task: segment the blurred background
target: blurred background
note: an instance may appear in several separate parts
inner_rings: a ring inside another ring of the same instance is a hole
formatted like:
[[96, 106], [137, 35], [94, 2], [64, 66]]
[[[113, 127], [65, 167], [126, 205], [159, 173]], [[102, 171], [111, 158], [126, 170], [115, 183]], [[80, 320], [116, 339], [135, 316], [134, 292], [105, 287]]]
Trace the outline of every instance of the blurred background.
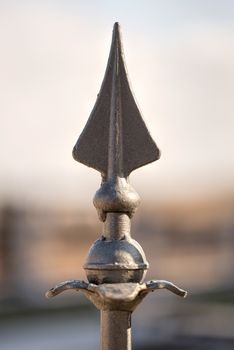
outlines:
[[234, 260], [234, 113], [233, 92], [234, 70], [234, 2], [230, 0], [118, 0], [81, 1], [68, 0], [26, 1], [0, 0], [0, 258], [0, 338], [2, 350], [77, 349], [98, 349], [99, 335], [99, 313], [83, 296], [71, 292], [46, 301], [44, 292], [58, 282], [69, 279], [86, 279], [82, 268], [89, 246], [101, 235], [102, 227], [92, 203], [93, 195], [100, 185], [100, 174], [74, 161], [71, 155], [72, 148], [81, 132], [94, 105], [104, 74], [109, 51], [113, 24], [117, 21], [121, 23], [126, 62], [133, 90], [145, 120], [162, 153], [159, 161], [138, 170], [131, 175], [131, 182], [142, 198], [142, 203], [133, 219], [132, 235], [143, 247], [150, 265], [147, 279], [167, 279], [190, 291], [185, 301], [163, 290], [150, 294], [133, 314], [133, 343], [136, 350], [166, 349], [227, 350], [234, 348], [234, 284], [233, 280]]

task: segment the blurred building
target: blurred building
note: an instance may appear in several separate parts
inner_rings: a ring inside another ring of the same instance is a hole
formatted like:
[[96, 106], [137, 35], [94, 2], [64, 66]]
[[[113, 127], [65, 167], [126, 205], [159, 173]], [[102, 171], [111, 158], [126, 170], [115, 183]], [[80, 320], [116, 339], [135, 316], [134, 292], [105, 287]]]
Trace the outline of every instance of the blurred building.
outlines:
[[[135, 332], [134, 338], [136, 349], [153, 349], [156, 343], [158, 349], [207, 349], [214, 349], [214, 342], [220, 345], [217, 349], [231, 349], [234, 343], [232, 325], [234, 321], [233, 296], [234, 285], [232, 280], [234, 264], [234, 198], [215, 199], [174, 205], [170, 204], [158, 207], [152, 204], [139, 210], [133, 221], [132, 234], [142, 244], [150, 265], [147, 279], [168, 279], [189, 290], [189, 297], [185, 300], [181, 300], [164, 292], [155, 293], [144, 301], [136, 311], [134, 316]], [[3, 350], [15, 350], [19, 345], [17, 338], [11, 337], [11, 332], [24, 334], [27, 327], [31, 327], [32, 337], [31, 341], [25, 336], [21, 341], [22, 348], [29, 349], [36, 338], [40, 348], [41, 338], [37, 336], [36, 329], [49, 329], [45, 333], [46, 344], [51, 344], [50, 348], [57, 348], [57, 342], [72, 340], [72, 348], [77, 341], [78, 333], [87, 348], [94, 349], [89, 334], [89, 326], [97, 339], [92, 339], [93, 344], [98, 344], [98, 313], [90, 314], [87, 310], [83, 313], [77, 310], [83, 305], [87, 308], [89, 303], [81, 296], [77, 297], [75, 293], [67, 293], [49, 302], [44, 297], [45, 291], [58, 282], [69, 279], [85, 279], [85, 274], [82, 267], [88, 250], [95, 239], [101, 235], [102, 227], [95, 212], [81, 211], [76, 208], [57, 210], [28, 207], [23, 209], [13, 205], [6, 205], [1, 207], [0, 234], [0, 285], [0, 321], [5, 339]], [[62, 324], [59, 332], [61, 336], [51, 339], [51, 333], [57, 331], [55, 310], [61, 310], [60, 320]], [[84, 330], [80, 333], [73, 328], [74, 322]], [[37, 312], [44, 314], [43, 318], [37, 318]], [[25, 312], [29, 313], [30, 319], [24, 319]], [[17, 314], [20, 322], [14, 321]], [[73, 314], [67, 314], [68, 310]]]
[[[139, 211], [133, 221], [133, 235], [143, 246], [150, 264], [148, 278], [157, 278], [173, 280], [197, 292], [223, 287], [227, 288], [233, 284], [232, 278], [234, 263], [234, 201], [230, 199], [220, 199], [215, 201], [208, 201], [188, 204], [185, 206], [181, 204], [163, 206], [158, 208], [153, 205], [145, 209]], [[75, 208], [63, 210], [45, 210], [33, 208], [19, 209], [15, 206], [3, 206], [1, 210], [0, 237], [1, 254], [0, 258], [1, 268], [1, 298], [12, 296], [33, 300], [32, 293], [36, 302], [36, 295], [56, 282], [72, 278], [86, 278], [82, 267], [86, 255], [93, 241], [101, 235], [102, 228], [95, 213], [81, 212]]]

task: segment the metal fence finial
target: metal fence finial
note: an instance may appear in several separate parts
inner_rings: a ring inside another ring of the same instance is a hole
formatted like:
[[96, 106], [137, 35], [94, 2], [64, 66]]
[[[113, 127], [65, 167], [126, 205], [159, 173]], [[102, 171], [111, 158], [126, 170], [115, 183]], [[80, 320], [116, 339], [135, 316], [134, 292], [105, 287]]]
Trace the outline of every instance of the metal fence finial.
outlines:
[[95, 193], [94, 204], [97, 209], [100, 220], [104, 222], [103, 231], [100, 238], [92, 245], [84, 265], [88, 282], [74, 280], [61, 283], [47, 292], [47, 297], [52, 297], [68, 289], [72, 289], [83, 292], [88, 299], [101, 311], [101, 350], [131, 350], [131, 314], [136, 307], [149, 292], [158, 289], [167, 289], [176, 294], [185, 297], [187, 293], [170, 282], [162, 280], [143, 282], [148, 266], [144, 252], [140, 245], [131, 237], [130, 222], [131, 218], [139, 204], [140, 198], [129, 182], [129, 176], [132, 171], [144, 165], [159, 159], [160, 155], [159, 149], [151, 137], [143, 120], [130, 89], [123, 56], [119, 24], [115, 23], [113, 32], [111, 49], [104, 79], [94, 107], [86, 125], [73, 150], [74, 159], [101, 172], [102, 178], [101, 188]]
[[133, 170], [153, 161], [159, 159], [160, 154], [159, 150], [150, 135], [143, 120], [130, 89], [124, 61], [119, 25], [115, 23], [113, 31], [112, 43], [107, 66], [103, 82], [95, 104], [87, 123], [76, 144], [73, 150], [73, 155], [74, 159], [101, 172], [104, 176], [109, 178], [115, 176], [127, 177]]

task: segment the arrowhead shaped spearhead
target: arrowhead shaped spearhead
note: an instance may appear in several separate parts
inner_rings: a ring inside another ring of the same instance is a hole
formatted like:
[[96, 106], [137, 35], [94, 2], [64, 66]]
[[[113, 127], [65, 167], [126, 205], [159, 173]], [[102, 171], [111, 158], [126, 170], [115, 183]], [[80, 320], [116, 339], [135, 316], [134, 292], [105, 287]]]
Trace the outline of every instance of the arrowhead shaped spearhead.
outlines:
[[94, 107], [85, 127], [76, 144], [73, 150], [73, 155], [74, 159], [101, 172], [106, 178], [110, 178], [114, 176], [127, 177], [133, 170], [160, 158], [160, 151], [150, 135], [135, 101], [129, 85], [128, 79], [124, 62], [120, 33], [119, 28], [119, 24], [115, 23], [113, 31], [112, 43], [108, 62], [103, 82]]

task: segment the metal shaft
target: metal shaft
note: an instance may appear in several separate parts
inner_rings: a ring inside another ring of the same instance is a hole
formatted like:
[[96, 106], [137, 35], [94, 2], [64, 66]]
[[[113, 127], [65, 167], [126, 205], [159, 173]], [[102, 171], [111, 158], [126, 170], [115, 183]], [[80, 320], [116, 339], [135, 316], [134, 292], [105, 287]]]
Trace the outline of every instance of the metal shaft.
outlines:
[[114, 240], [128, 238], [130, 237], [130, 229], [131, 223], [130, 219], [128, 215], [124, 213], [107, 213], [106, 222], [105, 220], [104, 227], [104, 235], [106, 238]]
[[126, 311], [101, 311], [101, 323], [100, 346], [100, 350], [131, 350], [131, 313]]

